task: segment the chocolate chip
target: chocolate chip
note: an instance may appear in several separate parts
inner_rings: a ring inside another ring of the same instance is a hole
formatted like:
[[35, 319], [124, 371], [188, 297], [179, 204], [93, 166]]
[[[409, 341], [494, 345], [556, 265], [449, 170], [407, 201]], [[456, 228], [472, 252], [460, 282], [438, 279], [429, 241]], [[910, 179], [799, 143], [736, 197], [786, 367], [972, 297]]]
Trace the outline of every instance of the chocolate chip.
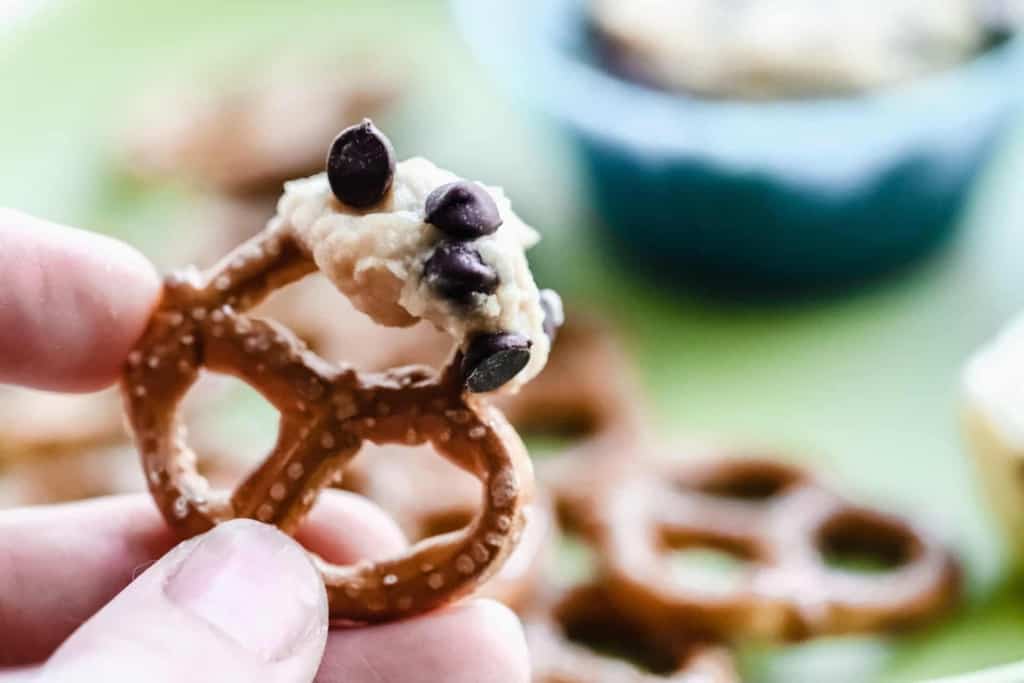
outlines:
[[543, 323], [543, 330], [552, 342], [555, 340], [558, 330], [565, 322], [563, 304], [560, 296], [556, 291], [549, 289], [542, 289], [539, 294], [539, 299], [541, 308], [545, 316]]
[[465, 384], [469, 391], [476, 393], [492, 391], [502, 386], [518, 374], [529, 363], [531, 342], [525, 336], [515, 333], [503, 332], [499, 333], [479, 333], [471, 339], [465, 352], [461, 366]]
[[434, 225], [453, 238], [470, 240], [494, 233], [502, 223], [499, 211], [493, 199], [485, 189], [476, 183], [468, 181], [457, 181], [437, 188], [428, 197], [425, 204], [426, 222]]
[[467, 301], [473, 293], [490, 294], [497, 288], [499, 281], [498, 276], [494, 269], [483, 261], [479, 253], [469, 245], [459, 242], [444, 242], [437, 247], [425, 264], [424, 275], [429, 285], [444, 297], [458, 301]]
[[364, 119], [361, 123], [345, 129], [332, 142], [327, 159], [327, 175], [333, 193], [342, 202], [355, 208], [366, 208], [380, 201], [392, 184], [395, 167], [395, 152], [389, 140], [369, 119]]

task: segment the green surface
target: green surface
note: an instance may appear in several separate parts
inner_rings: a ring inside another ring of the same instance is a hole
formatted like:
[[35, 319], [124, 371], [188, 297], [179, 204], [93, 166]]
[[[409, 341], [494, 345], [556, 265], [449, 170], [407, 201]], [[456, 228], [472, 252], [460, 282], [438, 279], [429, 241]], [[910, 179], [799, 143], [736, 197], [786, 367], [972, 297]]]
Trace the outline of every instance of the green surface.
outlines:
[[141, 188], [119, 177], [113, 162], [118, 131], [145, 90], [283, 52], [363, 52], [377, 48], [408, 72], [411, 93], [399, 111], [385, 123], [402, 155], [423, 154], [465, 175], [505, 185], [520, 211], [548, 235], [534, 260], [543, 280], [603, 309], [623, 323], [642, 371], [655, 425], [664, 435], [702, 433], [770, 447], [823, 467], [866, 499], [931, 517], [963, 556], [969, 578], [969, 603], [953, 621], [897, 639], [850, 639], [822, 642], [785, 650], [750, 646], [741, 655], [747, 680], [763, 683], [811, 681], [907, 681], [976, 669], [1024, 657], [1024, 590], [1005, 572], [1003, 550], [984, 511], [957, 427], [958, 371], [966, 355], [1024, 301], [1024, 270], [1021, 266], [1024, 195], [1014, 181], [1024, 173], [1024, 137], [1018, 133], [989, 170], [963, 220], [963, 236], [948, 249], [916, 269], [839, 300], [775, 308], [719, 304], [660, 290], [631, 280], [592, 249], [586, 228], [595, 218], [578, 204], [577, 184], [561, 141], [551, 132], [529, 122], [469, 59], [438, 3], [425, 1], [311, 2], [84, 0], [55, 4], [0, 38], [0, 203], [124, 237], [168, 265], [167, 232], [189, 198], [182, 191]]

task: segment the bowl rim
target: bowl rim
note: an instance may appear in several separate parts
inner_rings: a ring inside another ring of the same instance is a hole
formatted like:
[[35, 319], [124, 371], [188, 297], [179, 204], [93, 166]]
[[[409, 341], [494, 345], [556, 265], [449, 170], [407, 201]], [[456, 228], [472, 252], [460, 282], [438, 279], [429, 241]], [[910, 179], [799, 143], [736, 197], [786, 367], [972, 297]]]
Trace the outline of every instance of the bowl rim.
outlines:
[[[807, 117], [841, 119], [856, 132], [856, 118], [878, 113], [902, 122], [896, 128], [907, 128], [911, 119], [936, 113], [937, 105], [977, 111], [983, 117], [990, 107], [1024, 104], [1024, 89], [1013, 88], [1013, 73], [1019, 73], [1024, 81], [1024, 31], [956, 66], [931, 73], [900, 83], [852, 95], [757, 100], [714, 98], [659, 89], [621, 77], [595, 63], [572, 54], [565, 44], [564, 27], [578, 26], [583, 0], [451, 0], [455, 21], [477, 58], [501, 75], [520, 96], [539, 103], [558, 118], [586, 132], [641, 147], [650, 147], [650, 137], [658, 137], [657, 147], [693, 149], [694, 140], [677, 140], [680, 117], [718, 129], [748, 125], [755, 119], [762, 125], [805, 126]], [[609, 111], [621, 112], [623, 102], [629, 102], [628, 116], [618, 121], [608, 116]], [[662, 135], [650, 136], [652, 128]]]

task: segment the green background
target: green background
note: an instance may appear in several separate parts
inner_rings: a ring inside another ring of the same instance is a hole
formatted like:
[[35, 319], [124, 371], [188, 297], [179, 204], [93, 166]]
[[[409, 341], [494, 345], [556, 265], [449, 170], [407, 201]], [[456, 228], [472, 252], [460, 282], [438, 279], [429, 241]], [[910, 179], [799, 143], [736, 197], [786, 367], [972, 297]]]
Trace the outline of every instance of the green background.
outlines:
[[85, 0], [51, 4], [0, 34], [0, 204], [116, 235], [141, 247], [164, 267], [176, 265], [163, 245], [188, 236], [170, 233], [191, 198], [183, 188], [144, 188], [117, 173], [117, 133], [132, 121], [140, 96], [170, 82], [181, 83], [287, 53], [380, 54], [387, 64], [407, 74], [408, 98], [383, 124], [402, 156], [425, 155], [463, 175], [504, 185], [518, 211], [547, 235], [533, 259], [541, 279], [576, 300], [597, 306], [621, 323], [642, 373], [653, 427], [665, 436], [700, 434], [765, 446], [817, 464], [864, 499], [925, 516], [943, 530], [965, 561], [968, 577], [969, 604], [950, 622], [897, 639], [841, 639], [787, 649], [747, 646], [741, 655], [746, 679], [760, 683], [810, 681], [910, 681], [1024, 658], [1024, 590], [1006, 569], [1005, 553], [981, 498], [958, 428], [959, 371], [967, 355], [996, 331], [1024, 300], [1021, 228], [1024, 224], [1024, 131], [1016, 131], [987, 170], [965, 213], [959, 238], [940, 253], [911, 270], [835, 300], [786, 306], [726, 304], [659, 289], [631, 279], [592, 242], [594, 217], [586, 210], [571, 155], [556, 131], [522, 112], [472, 59], [439, 1], [224, 1]]

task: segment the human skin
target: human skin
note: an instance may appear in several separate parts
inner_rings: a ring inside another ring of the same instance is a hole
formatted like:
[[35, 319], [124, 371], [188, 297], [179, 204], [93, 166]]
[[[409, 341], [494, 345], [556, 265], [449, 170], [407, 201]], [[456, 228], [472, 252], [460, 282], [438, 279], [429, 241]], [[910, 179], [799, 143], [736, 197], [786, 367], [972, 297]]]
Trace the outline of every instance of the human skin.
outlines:
[[[298, 544], [273, 528], [246, 519], [229, 523], [180, 544], [146, 496], [121, 496], [57, 506], [0, 511], [0, 683], [28, 680], [268, 681], [425, 682], [525, 683], [529, 678], [525, 645], [518, 620], [504, 607], [488, 600], [470, 600], [415, 619], [366, 628], [329, 628], [325, 593], [320, 578]], [[115, 382], [127, 353], [141, 333], [159, 295], [160, 281], [152, 266], [138, 252], [114, 240], [0, 208], [0, 382], [58, 391], [96, 390]], [[393, 521], [368, 501], [347, 493], [327, 491], [297, 535], [299, 542], [338, 564], [383, 557], [400, 551], [406, 542]]]

